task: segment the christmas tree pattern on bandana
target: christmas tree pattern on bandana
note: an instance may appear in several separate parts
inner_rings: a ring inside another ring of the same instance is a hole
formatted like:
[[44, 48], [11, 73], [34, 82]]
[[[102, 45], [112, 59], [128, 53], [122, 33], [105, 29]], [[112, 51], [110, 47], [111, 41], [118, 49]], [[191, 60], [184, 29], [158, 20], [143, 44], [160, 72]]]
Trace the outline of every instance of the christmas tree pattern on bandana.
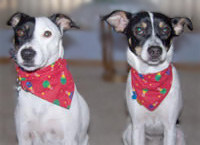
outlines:
[[131, 80], [133, 93], [132, 95], [132, 99], [137, 100], [139, 104], [140, 104], [147, 108], [148, 110], [153, 111], [157, 108], [167, 95], [171, 87], [172, 83], [172, 67], [170, 64], [169, 67], [162, 71], [154, 74], [147, 74], [143, 75], [138, 73], [134, 68], [131, 68]]
[[22, 89], [35, 95], [45, 100], [54, 104], [65, 108], [70, 109], [71, 103], [73, 97], [74, 91], [74, 82], [71, 74], [68, 69], [67, 65], [67, 61], [64, 59], [60, 59], [51, 65], [33, 72], [27, 72], [18, 66], [16, 66], [17, 73], [18, 75], [18, 79], [22, 88]]

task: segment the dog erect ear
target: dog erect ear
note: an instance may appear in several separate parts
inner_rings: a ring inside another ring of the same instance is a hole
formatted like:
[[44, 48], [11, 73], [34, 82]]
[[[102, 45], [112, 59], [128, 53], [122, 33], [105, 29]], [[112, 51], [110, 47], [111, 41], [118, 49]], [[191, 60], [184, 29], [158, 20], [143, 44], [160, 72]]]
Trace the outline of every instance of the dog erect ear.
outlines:
[[53, 14], [53, 15], [49, 17], [60, 29], [62, 32], [63, 32], [71, 28], [75, 28], [80, 29], [69, 17], [63, 14]]
[[13, 28], [17, 26], [23, 17], [29, 17], [29, 16], [23, 13], [19, 12], [18, 12], [14, 14], [10, 17], [10, 18], [7, 23], [8, 26], [12, 26]]
[[184, 26], [187, 25], [187, 27], [191, 30], [193, 30], [193, 25], [190, 19], [189, 18], [179, 17], [174, 17], [176, 18], [172, 18], [171, 21], [173, 27], [176, 35], [180, 35], [184, 30]]
[[115, 10], [117, 11], [114, 11], [111, 13], [103, 17], [102, 19], [105, 20], [108, 24], [112, 26], [116, 32], [120, 32], [123, 33], [128, 25], [130, 21], [132, 15], [131, 13], [120, 10]]

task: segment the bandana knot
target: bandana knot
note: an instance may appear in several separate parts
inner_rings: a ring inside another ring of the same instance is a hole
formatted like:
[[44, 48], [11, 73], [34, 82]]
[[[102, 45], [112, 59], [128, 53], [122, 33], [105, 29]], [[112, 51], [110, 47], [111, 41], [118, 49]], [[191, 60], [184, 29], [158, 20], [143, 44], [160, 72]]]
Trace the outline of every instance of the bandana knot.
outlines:
[[139, 73], [133, 68], [131, 68], [131, 74], [132, 92], [132, 99], [134, 99], [138, 101], [138, 103], [142, 105], [148, 109], [148, 110], [153, 111], [157, 108], [167, 95], [171, 87], [172, 83], [172, 67], [170, 64], [169, 67], [160, 72], [159, 72], [152, 74], [146, 74], [144, 75]]
[[21, 67], [17, 66], [16, 65], [17, 76], [18, 74], [18, 79], [23, 90], [24, 90], [33, 94], [38, 97], [47, 101], [65, 108], [70, 109], [71, 103], [73, 97], [74, 91], [74, 83], [73, 78], [71, 74], [68, 69], [67, 62], [65, 59], [59, 59], [54, 63], [46, 67], [32, 72], [28, 72], [24, 71]]

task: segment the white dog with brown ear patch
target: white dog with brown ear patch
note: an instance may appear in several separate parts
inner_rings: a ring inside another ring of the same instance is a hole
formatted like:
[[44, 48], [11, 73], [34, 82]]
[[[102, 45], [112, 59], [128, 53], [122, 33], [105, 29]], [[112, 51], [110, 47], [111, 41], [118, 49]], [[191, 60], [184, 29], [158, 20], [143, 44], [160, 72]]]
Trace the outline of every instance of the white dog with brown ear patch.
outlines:
[[67, 67], [67, 63], [65, 59], [63, 59], [63, 54], [64, 50], [62, 44], [62, 38], [63, 32], [73, 27], [77, 27], [73, 21], [67, 16], [60, 14], [55, 14], [48, 18], [44, 17], [35, 18], [22, 13], [17, 13], [12, 16], [8, 22], [8, 25], [13, 27], [14, 33], [14, 42], [15, 47], [13, 57], [15, 58], [19, 84], [18, 89], [18, 101], [15, 112], [16, 128], [19, 145], [88, 145], [88, 136], [87, 132], [89, 123], [89, 111], [88, 106], [83, 98], [78, 92], [73, 80], [72, 76]]
[[166, 145], [184, 145], [185, 143], [183, 133], [177, 126], [177, 121], [183, 105], [179, 80], [175, 67], [171, 63], [173, 52], [173, 46], [172, 41], [174, 37], [180, 35], [183, 31], [185, 25], [192, 30], [192, 22], [187, 18], [180, 17], [174, 18], [170, 18], [160, 13], [145, 12], [141, 12], [134, 14], [127, 12], [118, 10], [111, 13], [103, 18], [107, 23], [113, 27], [115, 31], [123, 33], [127, 36], [129, 47], [127, 53], [128, 62], [132, 68], [128, 76], [126, 92], [126, 97], [129, 113], [130, 113], [131, 121], [123, 136], [124, 145], [143, 145], [146, 143], [154, 145], [157, 144], [162, 144], [161, 140]]

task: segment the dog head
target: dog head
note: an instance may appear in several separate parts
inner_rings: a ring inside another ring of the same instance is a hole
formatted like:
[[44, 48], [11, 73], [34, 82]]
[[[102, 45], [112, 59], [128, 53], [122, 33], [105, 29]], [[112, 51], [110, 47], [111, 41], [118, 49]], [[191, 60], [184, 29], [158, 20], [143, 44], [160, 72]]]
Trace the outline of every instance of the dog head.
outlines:
[[77, 27], [73, 21], [68, 17], [62, 14], [55, 14], [49, 17], [37, 17], [39, 18], [32, 17], [23, 13], [15, 13], [9, 20], [7, 23], [8, 25], [13, 27], [14, 33], [15, 56], [17, 64], [21, 67], [27, 71], [32, 71], [49, 65], [58, 59], [63, 57], [62, 36], [64, 31], [68, 30], [73, 27]]
[[127, 37], [128, 42], [130, 51], [132, 53], [139, 59], [143, 62], [149, 65], [155, 66], [163, 63], [167, 59], [170, 49], [172, 45], [172, 41], [174, 37], [179, 35], [183, 32], [185, 24], [191, 31], [193, 28], [192, 23], [190, 19], [182, 17], [170, 18], [160, 13], [150, 12], [141, 12], [133, 14], [121, 10], [117, 10], [108, 15], [102, 18], [111, 26], [112, 26], [115, 31], [125, 34]]

